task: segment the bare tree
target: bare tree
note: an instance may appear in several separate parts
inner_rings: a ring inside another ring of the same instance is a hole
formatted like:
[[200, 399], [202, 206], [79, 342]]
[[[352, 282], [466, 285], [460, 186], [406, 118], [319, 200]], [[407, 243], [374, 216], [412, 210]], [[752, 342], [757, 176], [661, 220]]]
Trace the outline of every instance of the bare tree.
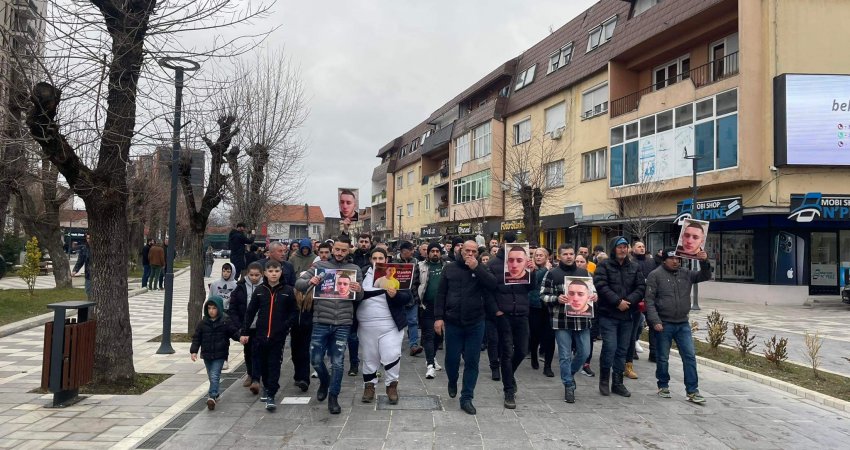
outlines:
[[577, 183], [573, 173], [581, 173], [577, 169], [577, 156], [571, 150], [571, 140], [565, 135], [554, 140], [551, 133], [545, 133], [541, 130], [535, 130], [521, 136], [509, 136], [508, 141], [514, 145], [508, 144], [502, 151], [504, 166], [504, 174], [495, 174], [495, 178], [501, 185], [501, 191], [505, 201], [505, 210], [517, 209], [521, 210], [526, 235], [531, 244], [538, 245], [540, 226], [540, 211], [546, 206], [560, 204]]
[[643, 175], [638, 183], [618, 188], [617, 193], [621, 196], [618, 201], [619, 207], [619, 215], [622, 221], [624, 232], [628, 235], [645, 241], [651, 228], [660, 221], [657, 209], [659, 200], [663, 194], [664, 180], [659, 180], [653, 176]]
[[[293, 203], [301, 195], [305, 178], [301, 171], [306, 148], [298, 133], [308, 114], [306, 99], [299, 72], [282, 49], [272, 50], [261, 50], [250, 59], [240, 60], [236, 67], [236, 82], [226, 100], [227, 104], [234, 113], [241, 131], [234, 146], [225, 156], [232, 175], [232, 214], [236, 222], [244, 222], [249, 229], [257, 229], [271, 205]], [[243, 157], [239, 157], [239, 148], [244, 149]]]
[[[97, 303], [96, 314], [98, 322], [95, 351], [95, 383], [128, 382], [134, 378], [133, 351], [127, 292], [128, 242], [127, 210], [129, 194], [127, 175], [131, 144], [136, 140], [151, 138], [143, 129], [171, 108], [161, 99], [170, 99], [165, 90], [172, 83], [154, 63], [159, 56], [190, 56], [202, 60], [239, 54], [254, 46], [255, 42], [216, 39], [211, 45], [201, 47], [198, 39], [189, 39], [188, 35], [244, 23], [268, 12], [268, 5], [227, 0], [204, 0], [193, 2], [170, 0], [98, 0], [67, 2], [55, 0], [49, 3], [45, 19], [47, 26], [45, 57], [39, 62], [46, 80], [35, 84], [30, 98], [31, 104], [26, 122], [32, 137], [40, 146], [45, 158], [55, 165], [73, 191], [84, 201], [89, 215], [92, 257], [92, 299]], [[140, 101], [146, 102], [143, 112], [151, 117], [141, 117], [137, 110]]]

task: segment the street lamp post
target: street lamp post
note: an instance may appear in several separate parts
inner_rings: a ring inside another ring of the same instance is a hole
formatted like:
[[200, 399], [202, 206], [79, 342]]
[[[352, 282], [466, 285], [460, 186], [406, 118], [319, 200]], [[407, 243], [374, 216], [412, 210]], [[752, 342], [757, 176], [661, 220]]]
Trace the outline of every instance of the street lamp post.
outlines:
[[184, 72], [196, 70], [200, 67], [198, 63], [188, 59], [175, 57], [165, 57], [158, 61], [160, 66], [175, 71], [175, 85], [176, 91], [173, 127], [171, 165], [171, 183], [169, 217], [169, 227], [168, 236], [173, 241], [168, 247], [166, 259], [167, 263], [166, 272], [164, 277], [165, 285], [165, 292], [163, 310], [163, 328], [160, 346], [156, 354], [175, 354], [171, 344], [171, 322], [173, 299], [175, 250], [176, 244], [176, 216], [178, 165], [179, 161], [182, 102], [182, 91], [184, 83]]
[[[697, 175], [697, 170], [698, 160], [702, 158], [695, 150], [694, 155], [688, 155], [686, 146], [685, 148], [684, 153], [684, 159], [692, 159], [692, 194], [691, 217], [694, 218], [696, 211], [696, 205], [698, 192]], [[700, 310], [699, 301], [699, 290], [698, 283], [692, 283], [692, 301], [691, 310]], [[690, 263], [692, 270], [700, 270], [700, 262], [693, 258]]]
[[400, 211], [398, 215], [399, 235], [399, 240], [402, 240], [402, 219], [403, 215]]

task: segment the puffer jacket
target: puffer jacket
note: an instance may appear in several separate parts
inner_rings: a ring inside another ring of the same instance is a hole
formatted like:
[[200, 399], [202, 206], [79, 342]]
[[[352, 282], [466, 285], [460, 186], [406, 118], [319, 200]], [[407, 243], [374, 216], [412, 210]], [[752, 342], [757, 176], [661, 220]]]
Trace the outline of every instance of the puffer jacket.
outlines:
[[691, 289], [693, 284], [706, 281], [711, 279], [711, 267], [709, 263], [702, 262], [700, 271], [682, 269], [671, 271], [662, 266], [652, 271], [646, 281], [646, 318], [652, 326], [663, 322], [680, 323], [689, 322], [689, 312], [691, 308]]
[[[631, 320], [631, 309], [637, 310], [639, 301], [643, 299], [645, 291], [645, 279], [639, 265], [627, 256], [621, 264], [616, 258], [615, 247], [614, 243], [621, 237], [617, 237], [612, 240], [610, 248], [610, 258], [598, 265], [594, 274], [593, 281], [598, 294], [597, 308], [599, 316], [622, 320]], [[621, 312], [617, 307], [623, 298], [630, 303], [630, 309]]]
[[497, 284], [496, 290], [493, 294], [497, 305], [498, 310], [507, 315], [516, 316], [528, 316], [530, 307], [529, 294], [532, 290], [535, 284], [517, 284], [505, 285], [504, 278], [505, 273], [503, 260], [496, 257], [489, 263], [489, 270], [494, 274]]
[[[313, 303], [313, 323], [339, 326], [340, 325], [351, 325], [354, 318], [355, 302], [360, 302], [363, 298], [362, 290], [356, 293], [354, 302], [347, 299], [330, 299], [314, 298]], [[316, 273], [316, 269], [343, 269], [356, 271], [356, 281], [361, 284], [363, 280], [363, 274], [359, 267], [352, 263], [342, 262], [338, 262], [333, 258], [327, 261], [320, 261], [316, 263], [316, 267], [308, 270], [302, 273], [295, 283], [295, 289], [301, 292], [307, 292], [307, 290], [313, 288], [309, 281]]]
[[[293, 267], [294, 273], [296, 277], [304, 271], [309, 269], [315, 259], [315, 255], [312, 252], [312, 245], [310, 239], [304, 239], [299, 242], [299, 250], [295, 253], [291, 254], [289, 260]], [[304, 253], [305, 249], [307, 252], [306, 256]]]
[[[293, 322], [297, 315], [295, 296], [292, 287], [281, 282], [272, 287], [267, 279], [262, 284], [254, 290], [246, 312], [245, 323], [252, 323], [256, 316], [256, 332], [255, 336], [279, 341], [285, 339]], [[246, 336], [250, 334], [247, 328], [243, 328], [241, 334]]]
[[478, 264], [474, 270], [469, 268], [462, 259], [460, 262], [452, 262], [446, 265], [443, 271], [435, 304], [435, 320], [443, 320], [454, 325], [461, 326], [473, 325], [482, 321], [488, 316], [493, 318], [498, 310], [491, 294], [496, 288], [496, 278], [489, 269], [482, 264]]
[[[225, 314], [222, 299], [216, 296], [213, 296], [205, 302], [203, 307], [204, 313], [204, 318], [197, 323], [192, 339], [192, 343], [190, 347], [190, 354], [198, 353], [200, 348], [202, 358], [208, 360], [227, 359], [229, 355], [229, 351], [230, 339], [238, 340], [240, 335], [238, 326], [231, 322]], [[207, 311], [207, 305], [210, 303], [215, 304], [219, 311], [219, 315], [214, 321], [209, 317]]]

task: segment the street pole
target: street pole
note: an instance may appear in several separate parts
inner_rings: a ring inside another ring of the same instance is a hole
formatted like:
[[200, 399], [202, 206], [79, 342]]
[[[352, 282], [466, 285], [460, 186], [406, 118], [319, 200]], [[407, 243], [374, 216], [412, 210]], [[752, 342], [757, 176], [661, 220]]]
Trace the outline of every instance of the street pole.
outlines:
[[399, 231], [399, 235], [398, 239], [401, 240], [402, 240], [402, 220], [403, 214], [399, 212], [398, 217]]
[[[156, 354], [171, 354], [176, 353], [171, 344], [171, 326], [173, 299], [175, 250], [177, 241], [176, 236], [176, 217], [178, 169], [180, 149], [180, 141], [182, 102], [182, 92], [184, 81], [184, 72], [197, 70], [199, 66], [196, 62], [181, 58], [163, 58], [158, 62], [162, 66], [175, 71], [175, 85], [176, 91], [173, 127], [171, 165], [171, 183], [169, 217], [169, 228], [168, 235], [171, 242], [168, 248], [166, 257], [167, 263], [164, 279], [165, 283], [165, 292], [163, 308], [163, 328], [160, 346]], [[187, 66], [182, 66], [175, 63], [189, 64]]]
[[[685, 149], [685, 159], [692, 159], [692, 193], [691, 218], [695, 217], [697, 197], [698, 193], [697, 174], [697, 166], [698, 160], [702, 158], [695, 151], [694, 155], [688, 156], [686, 147]], [[691, 310], [701, 310], [699, 303], [699, 292], [698, 283], [692, 283], [692, 301]], [[700, 262], [693, 258], [690, 263], [691, 270], [700, 270]]]

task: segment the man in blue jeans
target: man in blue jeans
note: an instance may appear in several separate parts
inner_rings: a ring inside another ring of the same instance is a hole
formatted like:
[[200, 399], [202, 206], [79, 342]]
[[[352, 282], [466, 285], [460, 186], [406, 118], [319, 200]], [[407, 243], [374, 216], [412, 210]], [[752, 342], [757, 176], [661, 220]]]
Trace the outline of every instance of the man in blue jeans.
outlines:
[[[411, 356], [415, 356], [421, 354], [424, 349], [419, 343], [419, 328], [418, 319], [420, 300], [417, 290], [411, 290], [412, 296], [411, 301], [405, 308], [407, 323], [409, 350]], [[418, 279], [418, 266], [417, 261], [413, 255], [415, 247], [411, 242], [405, 241], [399, 245], [399, 263], [409, 263], [414, 265], [413, 280]]]
[[459, 376], [460, 359], [463, 355], [464, 365], [463, 382], [460, 403], [460, 408], [472, 416], [477, 412], [472, 402], [475, 387], [477, 382], [481, 343], [483, 338], [485, 326], [485, 315], [495, 316], [497, 311], [496, 304], [490, 293], [496, 289], [496, 278], [488, 268], [478, 263], [476, 242], [471, 240], [464, 243], [456, 260], [446, 265], [443, 271], [435, 302], [434, 325], [435, 333], [445, 336], [445, 368], [448, 379], [448, 395], [453, 399], [457, 394], [457, 383]]
[[[303, 272], [295, 284], [296, 290], [304, 293], [316, 286], [323, 280], [317, 274], [318, 269], [344, 269], [356, 272], [356, 278], [350, 282], [350, 290], [356, 293], [354, 301], [347, 299], [313, 298], [313, 326], [310, 347], [310, 355], [311, 363], [318, 376], [320, 383], [317, 393], [317, 400], [321, 402], [328, 398], [328, 409], [331, 414], [338, 414], [342, 411], [338, 401], [343, 376], [345, 352], [354, 315], [354, 303], [362, 300], [363, 294], [360, 283], [364, 279], [359, 266], [346, 262], [350, 249], [350, 240], [340, 239], [333, 243], [332, 256], [329, 260], [316, 262], [315, 267]], [[330, 374], [324, 362], [324, 356], [327, 351], [332, 366]]]
[[631, 394], [623, 383], [627, 350], [631, 341], [633, 327], [632, 312], [637, 310], [639, 301], [644, 298], [645, 286], [645, 279], [638, 264], [629, 258], [629, 243], [623, 236], [617, 236], [611, 242], [611, 257], [598, 264], [593, 279], [599, 297], [596, 309], [599, 326], [603, 341], [600, 357], [599, 391], [602, 395], [607, 396], [612, 392], [628, 398]]
[[703, 251], [697, 252], [696, 259], [700, 261], [701, 271], [681, 269], [681, 259], [675, 256], [675, 248], [671, 247], [664, 250], [662, 265], [651, 272], [646, 281], [646, 317], [656, 334], [656, 372], [658, 395], [663, 398], [671, 398], [669, 387], [669, 354], [672, 341], [676, 342], [683, 365], [685, 387], [688, 400], [698, 404], [705, 403], [705, 399], [699, 394], [697, 368], [694, 347], [689, 318], [691, 303], [690, 292], [693, 284], [709, 280], [711, 276], [711, 266], [706, 262], [707, 254]]

